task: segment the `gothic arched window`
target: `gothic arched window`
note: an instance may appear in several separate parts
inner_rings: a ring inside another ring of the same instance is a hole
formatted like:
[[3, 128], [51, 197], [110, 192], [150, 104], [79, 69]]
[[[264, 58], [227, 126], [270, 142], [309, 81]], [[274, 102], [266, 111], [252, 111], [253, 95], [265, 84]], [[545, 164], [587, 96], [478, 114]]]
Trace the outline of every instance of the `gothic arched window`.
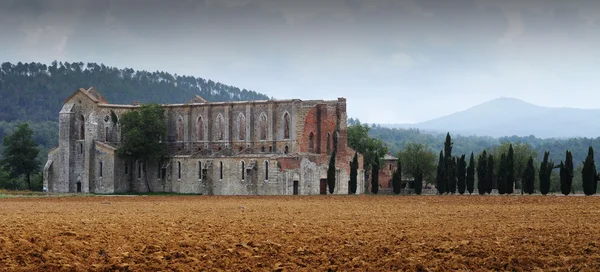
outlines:
[[85, 120], [83, 115], [81, 115], [80, 118], [79, 134], [79, 138], [80, 140], [84, 140], [85, 138]]
[[202, 116], [199, 116], [196, 123], [196, 135], [197, 141], [203, 141], [204, 139], [204, 133], [203, 120]]
[[220, 113], [217, 117], [216, 124], [216, 139], [219, 140], [224, 140], [224, 134], [225, 124], [223, 116]]
[[262, 113], [260, 116], [259, 123], [259, 130], [260, 128], [259, 135], [259, 139], [262, 140], [266, 140], [267, 138], [267, 118], [266, 114]]
[[246, 138], [246, 131], [245, 118], [244, 114], [240, 113], [240, 114], [238, 117], [238, 138], [240, 141], [244, 141]]
[[177, 141], [181, 142], [182, 140], [183, 142], [183, 122], [182, 117], [179, 117], [177, 123]]
[[309, 151], [312, 152], [314, 148], [314, 135], [312, 131], [309, 136]]
[[290, 119], [290, 115], [286, 112], [284, 115], [283, 119], [284, 129], [284, 139], [289, 139], [290, 137], [290, 125], [291, 121]]

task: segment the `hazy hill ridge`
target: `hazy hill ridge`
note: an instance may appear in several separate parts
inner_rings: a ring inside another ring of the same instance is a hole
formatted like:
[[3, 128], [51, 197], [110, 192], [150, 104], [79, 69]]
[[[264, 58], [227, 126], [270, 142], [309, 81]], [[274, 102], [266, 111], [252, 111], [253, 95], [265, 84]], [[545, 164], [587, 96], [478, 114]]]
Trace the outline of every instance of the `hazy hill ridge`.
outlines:
[[543, 107], [513, 98], [498, 98], [452, 114], [416, 124], [393, 124], [384, 126], [399, 128], [417, 128], [424, 131], [450, 132], [455, 134], [499, 137], [506, 136], [525, 136], [534, 135], [541, 138], [595, 137], [600, 136], [600, 109], [586, 109]]

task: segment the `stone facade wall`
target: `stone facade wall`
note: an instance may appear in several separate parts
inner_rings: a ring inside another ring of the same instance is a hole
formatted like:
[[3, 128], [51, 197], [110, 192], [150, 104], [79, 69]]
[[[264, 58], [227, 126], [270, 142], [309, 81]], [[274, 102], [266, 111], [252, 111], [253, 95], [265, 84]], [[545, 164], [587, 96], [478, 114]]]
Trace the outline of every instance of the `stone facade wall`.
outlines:
[[[322, 194], [322, 179], [326, 179], [328, 163], [333, 151], [334, 137], [338, 139], [336, 158], [336, 184], [334, 194], [348, 194], [349, 166], [355, 152], [346, 145], [346, 100], [341, 98], [335, 101], [306, 101], [296, 100], [202, 103], [164, 105], [167, 129], [166, 141], [171, 157], [165, 161], [138, 162], [126, 160], [115, 155], [121, 140], [121, 132], [118, 120], [122, 114], [138, 107], [134, 105], [112, 105], [94, 96], [98, 92], [80, 89], [66, 101], [60, 116], [59, 147], [49, 154], [49, 166], [45, 170], [44, 181], [52, 192], [116, 193], [121, 192], [170, 192], [217, 195], [255, 195]], [[364, 186], [364, 171], [359, 169], [358, 193], [362, 193]]]

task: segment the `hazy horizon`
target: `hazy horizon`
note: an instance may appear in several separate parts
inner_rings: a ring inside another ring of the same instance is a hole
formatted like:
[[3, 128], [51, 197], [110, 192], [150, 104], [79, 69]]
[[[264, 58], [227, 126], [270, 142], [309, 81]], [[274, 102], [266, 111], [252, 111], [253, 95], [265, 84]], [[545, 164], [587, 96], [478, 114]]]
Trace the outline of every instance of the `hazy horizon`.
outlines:
[[256, 91], [276, 98], [329, 99], [348, 98], [348, 116], [370, 123], [417, 123], [463, 110], [500, 97], [513, 97], [539, 106], [585, 108], [598, 108], [595, 104], [600, 97], [595, 87], [600, 85], [600, 77], [594, 76], [600, 62], [600, 1], [559, 1], [528, 0], [518, 1], [464, 0], [441, 1], [431, 0], [394, 1], [390, 0], [364, 1], [360, 0], [312, 1], [240, 0], [112, 1], [108, 0], [0, 0], [1, 62], [28, 62], [77, 61], [103, 63], [110, 66], [197, 76]]

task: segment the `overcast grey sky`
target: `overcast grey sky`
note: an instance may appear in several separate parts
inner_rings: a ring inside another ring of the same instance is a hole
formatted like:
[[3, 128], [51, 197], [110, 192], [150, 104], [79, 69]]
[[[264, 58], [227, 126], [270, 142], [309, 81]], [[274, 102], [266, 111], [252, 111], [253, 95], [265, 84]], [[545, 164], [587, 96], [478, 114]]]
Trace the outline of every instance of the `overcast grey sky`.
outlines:
[[391, 123], [419, 122], [454, 112], [499, 97], [515, 97], [538, 105], [589, 108], [598, 108], [600, 79], [600, 1], [484, 0], [332, 0], [310, 1], [288, 0], [137, 0], [0, 0], [0, 61], [23, 62], [79, 61], [103, 63], [108, 65], [197, 76], [260, 92], [276, 98], [327, 99], [348, 98], [348, 116], [360, 118], [364, 122]]

